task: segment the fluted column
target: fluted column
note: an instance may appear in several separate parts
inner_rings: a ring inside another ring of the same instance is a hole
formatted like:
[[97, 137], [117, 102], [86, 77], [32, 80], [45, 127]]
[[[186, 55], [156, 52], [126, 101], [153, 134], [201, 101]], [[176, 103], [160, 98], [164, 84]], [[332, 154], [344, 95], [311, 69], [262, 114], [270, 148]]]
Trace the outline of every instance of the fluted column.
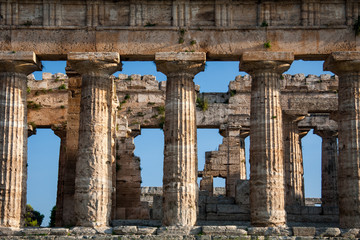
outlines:
[[245, 144], [245, 140], [250, 134], [249, 130], [242, 130], [244, 129], [240, 130], [240, 167], [240, 178], [241, 180], [245, 180], [247, 179], [246, 162], [246, 157]]
[[286, 114], [286, 112], [283, 116], [284, 145], [284, 153], [285, 175], [285, 188], [286, 192], [285, 205], [288, 206], [301, 206], [305, 205], [304, 189], [303, 168], [303, 162], [301, 144], [299, 135], [298, 122], [305, 117], [300, 115]]
[[157, 53], [155, 57], [157, 70], [167, 75], [166, 95], [165, 106], [165, 114], [164, 139], [165, 137], [164, 151], [163, 202], [163, 216], [162, 223], [166, 226], [192, 226], [196, 223], [197, 207], [197, 194], [198, 190], [197, 181], [197, 144], [195, 90], [193, 79], [197, 73], [204, 70], [206, 57], [206, 53], [182, 53]]
[[27, 126], [27, 105], [26, 101], [27, 97], [27, 75], [37, 70], [41, 70], [41, 63], [33, 52], [0, 52], [0, 227], [19, 227], [23, 225], [23, 216], [25, 212], [26, 200], [27, 162], [27, 139], [28, 135]]
[[81, 104], [80, 117], [78, 159], [76, 163], [75, 192], [75, 204], [76, 226], [105, 226], [109, 224], [111, 206], [112, 178], [111, 125], [111, 106], [112, 97], [111, 90], [113, 82], [109, 75], [121, 69], [119, 53], [71, 53], [67, 56], [70, 67], [82, 75]]
[[321, 163], [322, 169], [321, 178], [321, 193], [322, 207], [338, 207], [338, 187], [337, 183], [338, 169], [338, 151], [337, 136], [338, 134], [336, 129], [315, 129], [314, 133], [318, 135], [322, 138], [322, 158]]
[[52, 126], [52, 129], [57, 136], [61, 139], [60, 144], [59, 166], [58, 169], [58, 178], [57, 191], [56, 204], [55, 225], [56, 226], [58, 227], [63, 226], [63, 210], [64, 202], [63, 204], [64, 196], [64, 177], [66, 170], [65, 166], [66, 158], [66, 127], [64, 126], [58, 127], [60, 126]]
[[240, 70], [248, 72], [252, 76], [250, 122], [250, 194], [251, 224], [255, 226], [280, 226], [286, 224], [285, 200], [284, 173], [283, 146], [282, 112], [280, 102], [280, 80], [281, 74], [289, 68], [293, 58], [293, 54], [285, 52], [249, 52], [243, 54], [240, 63]]
[[338, 103], [339, 161], [338, 179], [339, 199], [339, 210], [340, 226], [343, 228], [360, 228], [360, 163], [360, 108], [360, 52], [336, 52], [331, 54], [324, 64], [324, 69], [332, 71], [339, 76]]

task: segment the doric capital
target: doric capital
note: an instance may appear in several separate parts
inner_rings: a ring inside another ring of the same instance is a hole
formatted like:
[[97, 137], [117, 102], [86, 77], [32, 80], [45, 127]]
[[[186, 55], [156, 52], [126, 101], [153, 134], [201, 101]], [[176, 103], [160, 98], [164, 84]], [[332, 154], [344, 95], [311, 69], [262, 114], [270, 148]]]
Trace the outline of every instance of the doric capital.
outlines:
[[206, 58], [206, 54], [202, 52], [178, 52], [180, 53], [172, 52], [162, 52], [160, 53], [156, 53], [155, 58], [155, 62], [157, 67], [157, 71], [161, 72], [168, 76], [175, 74], [175, 75], [180, 74], [190, 74], [193, 78], [198, 72], [204, 71], [205, 67]]
[[69, 67], [82, 75], [110, 75], [116, 72], [116, 71], [120, 71], [122, 66], [120, 60], [120, 54], [113, 52], [91, 52], [83, 53], [77, 52], [73, 52], [68, 54], [68, 67]]
[[35, 71], [41, 70], [42, 68], [41, 62], [37, 57], [34, 52], [25, 52], [5, 51], [0, 51], [0, 72], [10, 72], [21, 73], [27, 75]]
[[299, 138], [301, 139], [307, 135], [310, 130], [311, 129], [300, 128], [299, 131]]
[[339, 134], [338, 133], [337, 129], [335, 129], [328, 127], [330, 128], [318, 128], [320, 129], [316, 128], [314, 130], [314, 134], [315, 134], [321, 137], [322, 138], [330, 138], [335, 137]]
[[304, 119], [307, 114], [307, 113], [295, 110], [284, 110], [283, 113], [283, 119], [284, 121], [293, 122], [298, 122]]
[[290, 66], [294, 59], [293, 53], [289, 52], [273, 52], [260, 51], [256, 52], [244, 52], [241, 58], [239, 67], [240, 71], [244, 71], [250, 74], [266, 72], [272, 72], [280, 74], [288, 70]]
[[348, 51], [350, 52], [333, 52], [326, 60], [324, 64], [323, 69], [327, 71], [331, 71], [336, 74], [339, 75], [350, 73], [359, 73], [360, 71], [360, 52], [352, 52]]

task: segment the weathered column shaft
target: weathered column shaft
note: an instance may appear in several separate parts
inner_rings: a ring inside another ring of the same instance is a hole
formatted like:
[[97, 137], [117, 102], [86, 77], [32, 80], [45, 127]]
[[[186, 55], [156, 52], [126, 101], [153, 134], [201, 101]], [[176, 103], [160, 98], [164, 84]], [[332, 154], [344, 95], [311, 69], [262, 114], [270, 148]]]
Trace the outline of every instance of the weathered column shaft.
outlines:
[[63, 211], [64, 201], [63, 203], [64, 197], [64, 177], [66, 170], [65, 166], [66, 160], [66, 129], [64, 128], [56, 129], [56, 127], [52, 128], [55, 134], [56, 135], [61, 139], [60, 146], [60, 147], [58, 174], [57, 194], [56, 201], [55, 225], [59, 227], [63, 225]]
[[197, 208], [197, 195], [198, 191], [197, 180], [197, 143], [196, 120], [195, 85], [193, 81], [195, 74], [204, 69], [205, 57], [205, 53], [158, 53], [155, 58], [157, 65], [157, 69], [167, 75], [166, 97], [165, 104], [165, 118], [164, 137], [165, 142], [164, 151], [163, 202], [163, 225], [188, 226], [192, 226], [196, 224]]
[[0, 195], [1, 199], [0, 204], [0, 225], [10, 227], [20, 227], [20, 218], [24, 211], [23, 198], [22, 193], [26, 191], [26, 174], [27, 170], [26, 166], [27, 154], [27, 136], [26, 95], [26, 75], [15, 73], [0, 73], [0, 134], [0, 158], [1, 170]]
[[286, 206], [301, 206], [305, 205], [304, 191], [303, 164], [302, 151], [300, 141], [298, 126], [298, 122], [304, 118], [293, 115], [284, 114], [284, 127], [283, 125], [284, 133], [284, 153], [285, 175], [286, 201]]
[[27, 109], [26, 105], [27, 85], [27, 75], [36, 70], [39, 70], [41, 65], [33, 52], [20, 52], [16, 53], [8, 52], [0, 52], [0, 227], [19, 227], [23, 225], [23, 215], [25, 214], [26, 198], [27, 164], [27, 140], [28, 136], [27, 125]]
[[322, 165], [321, 184], [321, 193], [322, 207], [338, 207], [338, 186], [337, 182], [338, 172], [338, 152], [337, 135], [337, 131], [333, 130], [317, 130], [313, 132], [322, 137], [322, 160], [321, 167]]
[[286, 225], [284, 178], [283, 143], [282, 112], [280, 102], [280, 81], [281, 73], [288, 69], [293, 59], [293, 55], [288, 53], [254, 52], [252, 53], [244, 53], [240, 63], [240, 69], [250, 73], [252, 77], [250, 131], [251, 135], [250, 142], [250, 194], [251, 224], [257, 226], [271, 226]]
[[195, 88], [192, 74], [182, 73], [168, 76], [167, 81], [165, 111], [165, 126], [164, 133], [165, 137], [164, 164], [164, 169], [163, 188], [165, 201], [164, 206], [165, 213], [163, 221], [164, 225], [194, 225], [196, 221], [196, 212], [197, 186], [196, 181], [197, 155], [196, 140], [197, 142], [195, 107]]
[[71, 67], [75, 70], [82, 74], [81, 107], [80, 116], [79, 148], [76, 166], [75, 193], [75, 212], [77, 219], [77, 225], [82, 226], [105, 226], [109, 224], [111, 205], [112, 181], [112, 158], [111, 139], [112, 135], [111, 128], [111, 114], [112, 110], [110, 106], [112, 99], [111, 89], [113, 84], [109, 75], [119, 69], [119, 55], [116, 53], [70, 53], [68, 57]]
[[340, 226], [343, 228], [360, 228], [360, 143], [360, 108], [360, 52], [337, 52], [332, 54], [325, 62], [324, 69], [332, 71], [339, 76], [338, 117], [339, 147], [339, 162], [338, 179], [339, 201], [339, 210]]
[[69, 90], [72, 94], [68, 97], [68, 107], [66, 133], [66, 158], [64, 166], [65, 169], [63, 179], [63, 194], [62, 207], [57, 208], [57, 213], [62, 214], [60, 215], [56, 217], [56, 227], [67, 226], [72, 226], [76, 224], [76, 220], [74, 210], [75, 176], [77, 156], [78, 150], [79, 132], [80, 112], [81, 90], [81, 76], [71, 70], [67, 69], [67, 74], [69, 77], [69, 83], [68, 81]]

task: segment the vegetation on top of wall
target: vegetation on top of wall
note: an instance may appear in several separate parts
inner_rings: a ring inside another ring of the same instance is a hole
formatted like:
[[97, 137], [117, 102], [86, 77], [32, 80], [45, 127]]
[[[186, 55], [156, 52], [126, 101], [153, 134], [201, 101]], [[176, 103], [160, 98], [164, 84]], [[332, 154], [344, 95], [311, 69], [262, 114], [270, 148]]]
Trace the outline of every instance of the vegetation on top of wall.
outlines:
[[196, 102], [196, 106], [200, 108], [202, 111], [206, 111], [208, 108], [208, 100], [205, 98], [203, 98], [197, 97]]

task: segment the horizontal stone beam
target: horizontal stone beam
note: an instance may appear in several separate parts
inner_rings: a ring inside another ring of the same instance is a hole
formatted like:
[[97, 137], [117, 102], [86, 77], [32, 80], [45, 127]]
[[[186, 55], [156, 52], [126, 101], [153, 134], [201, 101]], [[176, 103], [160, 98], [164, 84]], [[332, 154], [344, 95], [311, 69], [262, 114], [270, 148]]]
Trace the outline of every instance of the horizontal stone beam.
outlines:
[[209, 0], [193, 1], [187, 0], [180, 2], [167, 0], [143, 1], [139, 0], [129, 1], [121, 1], [105, 0], [100, 2], [72, 1], [55, 2], [51, 0], [40, 1], [12, 0], [7, 1], [1, 0], [0, 5], [1, 12], [0, 25], [0, 51], [33, 51], [44, 60], [64, 60], [69, 52], [119, 52], [124, 60], [153, 60], [157, 52], [179, 52], [184, 51], [207, 52], [207, 60], [238, 60], [244, 52], [265, 50], [264, 43], [273, 52], [284, 52], [293, 51], [296, 59], [324, 59], [333, 51], [356, 51], [359, 45], [353, 29], [354, 20], [358, 17], [358, 3], [354, 1], [323, 1], [317, 0], [309, 2], [283, 0], [279, 1], [225, 1]]

